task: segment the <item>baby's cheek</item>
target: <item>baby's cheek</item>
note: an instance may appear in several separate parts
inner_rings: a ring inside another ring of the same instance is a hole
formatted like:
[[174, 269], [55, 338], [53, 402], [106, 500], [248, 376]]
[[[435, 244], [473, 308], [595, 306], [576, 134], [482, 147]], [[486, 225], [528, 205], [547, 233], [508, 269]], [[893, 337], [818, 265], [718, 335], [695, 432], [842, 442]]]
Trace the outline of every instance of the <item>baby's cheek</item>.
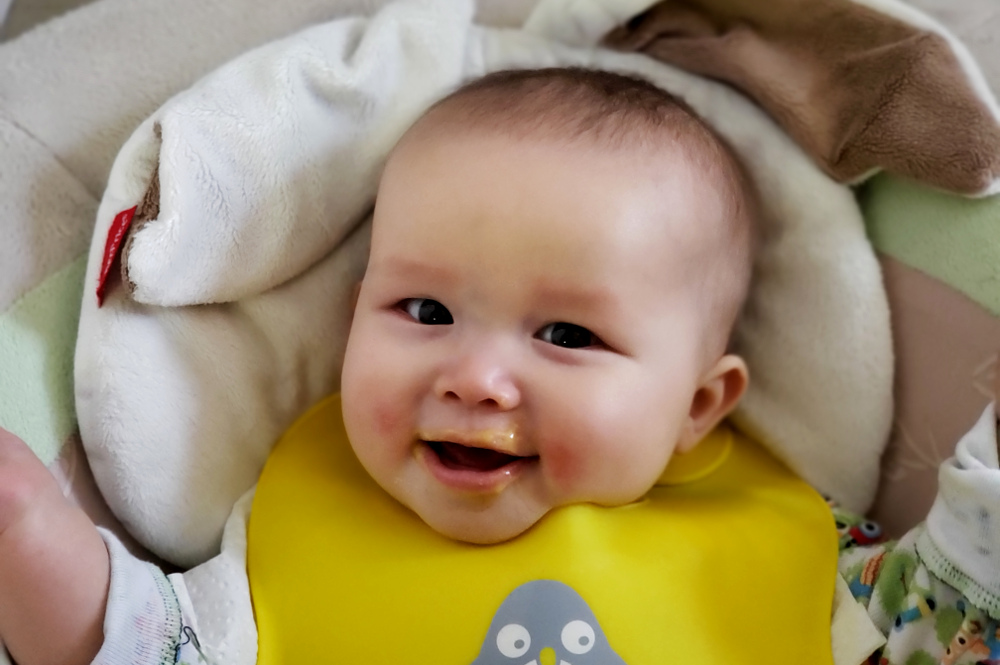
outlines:
[[584, 461], [579, 453], [570, 442], [558, 442], [547, 446], [543, 454], [543, 467], [547, 480], [555, 490], [561, 493], [569, 493], [575, 495], [578, 490], [585, 466]]
[[375, 431], [380, 437], [387, 438], [392, 436], [397, 433], [403, 421], [403, 415], [401, 406], [398, 400], [382, 398], [376, 398], [373, 407], [372, 416], [373, 420], [372, 424]]
[[345, 369], [342, 382], [342, 388], [345, 405], [349, 405], [352, 412], [351, 419], [360, 431], [355, 434], [363, 434], [366, 438], [371, 435], [383, 437], [392, 432], [401, 422], [401, 403], [391, 369], [386, 362], [382, 362], [376, 349], [360, 346], [348, 349], [354, 353], [350, 363], [345, 362]]
[[355, 376], [343, 384], [344, 421], [353, 442], [369, 450], [375, 442], [390, 440], [401, 422], [401, 417], [398, 400], [394, 400], [374, 384], [359, 376]]

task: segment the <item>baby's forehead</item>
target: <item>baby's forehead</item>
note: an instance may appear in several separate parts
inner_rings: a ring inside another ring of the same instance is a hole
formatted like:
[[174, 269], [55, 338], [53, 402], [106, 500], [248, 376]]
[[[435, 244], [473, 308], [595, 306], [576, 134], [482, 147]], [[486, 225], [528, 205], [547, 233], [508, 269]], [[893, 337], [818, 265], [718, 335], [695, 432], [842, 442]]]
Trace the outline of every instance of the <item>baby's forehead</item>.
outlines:
[[384, 244], [419, 251], [437, 246], [462, 247], [469, 253], [490, 255], [494, 246], [522, 243], [524, 251], [543, 260], [549, 255], [573, 257], [603, 269], [602, 256], [628, 257], [620, 275], [632, 275], [634, 266], [659, 279], [679, 272], [694, 273], [695, 260], [723, 251], [714, 221], [720, 214], [710, 181], [688, 156], [675, 150], [652, 150], [600, 144], [581, 136], [573, 139], [516, 136], [474, 128], [468, 131], [432, 127], [416, 135], [398, 150], [386, 171], [375, 220], [376, 250]]
[[666, 158], [687, 162], [689, 167], [696, 170], [717, 171], [727, 157], [726, 150], [716, 137], [695, 118], [683, 112], [675, 113], [654, 123], [648, 119], [634, 118], [620, 112], [601, 116], [594, 113], [588, 115], [560, 100], [537, 109], [481, 108], [476, 106], [470, 109], [465, 99], [444, 100], [415, 122], [398, 143], [393, 155], [403, 147], [428, 150], [443, 142], [452, 142], [461, 137], [493, 137], [503, 139], [510, 145], [543, 146], [551, 150], [570, 150], [608, 159], [614, 159], [635, 168], [655, 169]]
[[[601, 161], [638, 179], [653, 180], [678, 176], [678, 164], [691, 183], [691, 196], [711, 198], [730, 208], [739, 208], [745, 194], [740, 165], [726, 145], [684, 106], [655, 116], [652, 110], [621, 109], [581, 108], [573, 105], [574, 95], [556, 89], [529, 102], [522, 108], [510, 108], [489, 99], [468, 100], [460, 95], [442, 101], [416, 122], [398, 143], [389, 160], [403, 152], [416, 157], [409, 161], [411, 168], [419, 169], [424, 154], [464, 138], [493, 138], [492, 145], [521, 146], [526, 154], [539, 151], [573, 153], [581, 162], [565, 162], [563, 169], [584, 168], [588, 162]], [[484, 150], [480, 159], [489, 160], [491, 155]]]
[[[726, 233], [719, 229], [720, 220], [732, 214], [738, 187], [716, 162], [716, 156], [698, 141], [687, 141], [669, 136], [637, 142], [609, 141], [589, 135], [570, 135], [537, 131], [511, 132], [500, 126], [465, 125], [459, 120], [453, 125], [448, 115], [442, 115], [417, 128], [402, 141], [392, 155], [386, 173], [392, 173], [395, 180], [410, 183], [420, 180], [428, 188], [435, 188], [438, 183], [427, 180], [431, 173], [485, 170], [498, 189], [504, 187], [507, 179], [521, 177], [520, 168], [513, 173], [500, 167], [500, 163], [521, 162], [526, 165], [544, 162], [553, 168], [534, 184], [537, 196], [544, 200], [547, 186], [550, 193], [557, 188], [591, 185], [581, 197], [597, 205], [619, 206], [625, 203], [651, 202], [663, 209], [663, 229], [670, 243], [685, 245], [697, 239], [698, 251], [704, 251], [706, 243], [721, 246]], [[651, 244], [661, 236], [657, 235], [643, 239]], [[436, 163], [442, 167], [436, 172], [428, 167]], [[588, 233], [582, 225], [578, 233]]]

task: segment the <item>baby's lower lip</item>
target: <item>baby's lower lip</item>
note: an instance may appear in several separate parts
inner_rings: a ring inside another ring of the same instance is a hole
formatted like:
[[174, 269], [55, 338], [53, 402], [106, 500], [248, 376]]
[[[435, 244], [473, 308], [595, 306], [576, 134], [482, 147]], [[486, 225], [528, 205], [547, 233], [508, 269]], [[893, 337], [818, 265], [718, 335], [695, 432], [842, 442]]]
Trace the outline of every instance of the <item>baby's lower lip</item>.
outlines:
[[438, 482], [454, 490], [475, 493], [499, 493], [518, 477], [532, 463], [537, 461], [538, 457], [519, 457], [507, 455], [491, 461], [484, 467], [480, 467], [458, 463], [445, 447], [458, 445], [439, 442], [419, 441], [416, 452], [418, 458]]

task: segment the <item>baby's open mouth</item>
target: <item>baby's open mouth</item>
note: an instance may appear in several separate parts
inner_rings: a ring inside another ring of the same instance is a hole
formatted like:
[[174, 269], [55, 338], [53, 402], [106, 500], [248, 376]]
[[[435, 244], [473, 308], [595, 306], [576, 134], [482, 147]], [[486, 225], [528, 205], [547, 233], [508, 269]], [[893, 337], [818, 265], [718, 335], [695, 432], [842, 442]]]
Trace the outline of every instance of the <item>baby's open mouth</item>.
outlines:
[[526, 458], [486, 448], [473, 447], [447, 441], [426, 441], [427, 446], [436, 454], [442, 465], [450, 469], [459, 470], [487, 472], [496, 470], [513, 463]]
[[453, 489], [465, 492], [495, 494], [502, 491], [519, 477], [534, 462], [538, 460], [538, 456], [520, 456], [486, 447], [466, 445], [450, 441], [432, 440], [421, 440], [417, 455], [429, 472], [442, 484]]

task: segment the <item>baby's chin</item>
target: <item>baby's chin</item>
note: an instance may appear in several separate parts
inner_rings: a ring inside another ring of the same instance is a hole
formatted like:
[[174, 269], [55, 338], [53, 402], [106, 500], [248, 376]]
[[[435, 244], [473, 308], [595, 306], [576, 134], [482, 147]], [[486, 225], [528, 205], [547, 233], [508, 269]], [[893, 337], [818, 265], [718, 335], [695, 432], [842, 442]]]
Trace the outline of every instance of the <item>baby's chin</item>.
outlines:
[[435, 524], [427, 523], [437, 532], [451, 539], [472, 544], [483, 545], [498, 544], [516, 538], [531, 528], [537, 520], [529, 524], [519, 525], [495, 525], [458, 523], [448, 522]]
[[483, 545], [498, 544], [515, 538], [526, 532], [546, 514], [548, 510], [527, 511], [523, 510], [511, 515], [489, 508], [481, 510], [424, 510], [410, 506], [426, 524], [439, 533], [447, 537], [458, 541]]

